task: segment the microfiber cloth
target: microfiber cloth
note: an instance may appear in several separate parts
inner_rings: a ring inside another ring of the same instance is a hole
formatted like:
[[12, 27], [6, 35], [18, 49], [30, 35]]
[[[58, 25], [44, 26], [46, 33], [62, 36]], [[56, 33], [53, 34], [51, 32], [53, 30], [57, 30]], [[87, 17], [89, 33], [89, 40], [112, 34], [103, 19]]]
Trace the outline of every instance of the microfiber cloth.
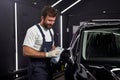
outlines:
[[60, 50], [60, 53], [57, 57], [51, 58], [51, 62], [55, 64], [59, 61], [60, 57], [61, 54], [64, 49], [60, 47], [55, 47]]

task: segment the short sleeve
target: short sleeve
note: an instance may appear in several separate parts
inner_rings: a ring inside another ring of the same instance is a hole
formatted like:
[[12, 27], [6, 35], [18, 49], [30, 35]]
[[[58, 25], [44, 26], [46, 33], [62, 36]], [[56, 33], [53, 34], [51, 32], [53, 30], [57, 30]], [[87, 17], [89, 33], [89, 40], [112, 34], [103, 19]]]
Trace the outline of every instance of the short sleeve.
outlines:
[[37, 36], [36, 31], [33, 31], [35, 30], [31, 28], [29, 29], [28, 29], [24, 40], [23, 45], [30, 46], [28, 47], [34, 48], [34, 44]]

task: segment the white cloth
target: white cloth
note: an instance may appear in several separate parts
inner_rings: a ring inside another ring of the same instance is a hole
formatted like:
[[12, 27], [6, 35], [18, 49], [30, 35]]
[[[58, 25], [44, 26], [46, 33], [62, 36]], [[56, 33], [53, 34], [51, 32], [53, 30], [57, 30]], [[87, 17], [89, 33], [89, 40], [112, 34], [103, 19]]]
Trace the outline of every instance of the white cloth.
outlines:
[[58, 56], [51, 58], [51, 62], [55, 64], [59, 62], [60, 56], [64, 49], [65, 48], [57, 47], [55, 48], [59, 50], [60, 50], [60, 54]]
[[[28, 29], [24, 40], [23, 45], [24, 45], [28, 46], [38, 51], [41, 49], [41, 46], [43, 42], [43, 38], [41, 33], [36, 25], [34, 25]], [[52, 41], [52, 40], [49, 30], [44, 28], [39, 24], [45, 36], [45, 40], [48, 42]], [[52, 27], [50, 30], [53, 36], [54, 36], [54, 33]], [[54, 43], [53, 44], [54, 46]]]

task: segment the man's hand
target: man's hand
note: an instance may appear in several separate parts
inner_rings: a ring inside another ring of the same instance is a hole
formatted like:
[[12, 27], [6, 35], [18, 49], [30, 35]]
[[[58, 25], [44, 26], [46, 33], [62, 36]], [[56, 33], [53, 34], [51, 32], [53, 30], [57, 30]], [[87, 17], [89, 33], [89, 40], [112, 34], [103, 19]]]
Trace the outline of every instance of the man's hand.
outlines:
[[57, 46], [54, 50], [47, 52], [46, 53], [46, 57], [56, 57], [63, 51], [59, 48]]

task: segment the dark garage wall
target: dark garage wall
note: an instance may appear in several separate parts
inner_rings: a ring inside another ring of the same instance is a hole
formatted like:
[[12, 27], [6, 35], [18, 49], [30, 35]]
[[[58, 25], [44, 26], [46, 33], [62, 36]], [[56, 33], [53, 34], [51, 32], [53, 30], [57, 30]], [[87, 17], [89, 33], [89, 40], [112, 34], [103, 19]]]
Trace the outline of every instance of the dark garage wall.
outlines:
[[4, 75], [9, 72], [12, 72], [15, 68], [15, 64], [14, 66], [15, 62], [15, 47], [14, 38], [15, 40], [14, 33], [14, 14], [13, 16], [14, 12], [14, 7], [13, 7], [14, 5], [12, 1], [8, 0], [1, 0], [0, 3], [0, 11], [1, 9], [0, 14], [0, 38], [1, 36], [0, 41], [0, 77]]

